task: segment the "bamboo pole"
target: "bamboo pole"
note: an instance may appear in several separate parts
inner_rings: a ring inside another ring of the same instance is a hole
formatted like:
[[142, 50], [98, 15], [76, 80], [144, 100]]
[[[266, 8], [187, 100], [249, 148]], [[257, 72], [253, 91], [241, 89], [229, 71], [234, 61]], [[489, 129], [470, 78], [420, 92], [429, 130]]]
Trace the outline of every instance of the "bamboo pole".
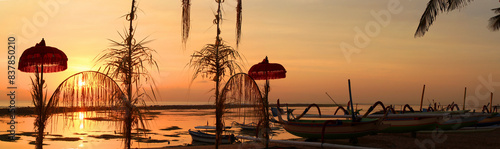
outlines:
[[349, 92], [350, 102], [350, 107], [352, 111], [352, 121], [355, 122], [356, 120], [355, 114], [353, 110], [354, 110], [353, 105], [352, 99], [351, 86], [350, 79], [348, 79]]
[[490, 102], [490, 108], [489, 108], [491, 113], [493, 113], [492, 110], [492, 105], [493, 105], [492, 101], [493, 97], [493, 93], [491, 91]]
[[424, 96], [425, 90], [425, 85], [424, 83], [423, 88], [421, 99], [420, 107], [420, 111], [423, 111], [422, 107], [423, 103]]
[[464, 93], [463, 106], [462, 110], [465, 110], [466, 96], [467, 87], [465, 87]]

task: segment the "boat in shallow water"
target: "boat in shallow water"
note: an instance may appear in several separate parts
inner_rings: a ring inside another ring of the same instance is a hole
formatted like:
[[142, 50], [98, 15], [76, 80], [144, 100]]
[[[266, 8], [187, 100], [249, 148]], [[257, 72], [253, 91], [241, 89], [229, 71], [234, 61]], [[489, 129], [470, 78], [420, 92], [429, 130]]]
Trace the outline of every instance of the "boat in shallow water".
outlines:
[[[196, 131], [188, 130], [188, 131], [191, 136], [193, 141], [203, 142], [206, 143], [210, 143], [215, 144], [216, 139], [216, 135], [207, 133], [206, 132], [198, 131], [200, 130]], [[221, 143], [224, 144], [230, 144], [234, 143], [236, 139], [234, 135], [232, 134], [230, 135], [222, 135]]]

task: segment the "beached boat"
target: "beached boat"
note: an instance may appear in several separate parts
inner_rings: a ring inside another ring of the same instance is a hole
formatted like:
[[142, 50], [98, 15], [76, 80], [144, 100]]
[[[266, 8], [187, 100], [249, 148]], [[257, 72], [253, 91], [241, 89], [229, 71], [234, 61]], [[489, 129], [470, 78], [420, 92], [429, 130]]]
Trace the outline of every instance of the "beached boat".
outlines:
[[255, 123], [250, 123], [246, 124], [235, 122], [232, 123], [234, 127], [238, 127], [242, 129], [243, 130], [256, 130], [257, 128], [257, 124]]
[[354, 138], [376, 133], [381, 130], [388, 127], [390, 125], [381, 125], [377, 119], [363, 119], [358, 122], [353, 122], [350, 120], [305, 120], [285, 121], [281, 121], [285, 130], [294, 135], [305, 138], [314, 139], [322, 139], [320, 138], [329, 139], [347, 139]]
[[[483, 106], [483, 108], [482, 112], [485, 113], [489, 113], [490, 115], [486, 118], [480, 121], [475, 125], [478, 127], [482, 127], [495, 125], [500, 124], [500, 115], [498, 112], [498, 107], [500, 106], [492, 106], [492, 104], [493, 100], [491, 96], [490, 102], [486, 105]], [[487, 107], [490, 106], [490, 108]]]
[[478, 127], [482, 127], [495, 125], [500, 124], [500, 114], [496, 113], [495, 113], [493, 114], [492, 114], [488, 117], [480, 121], [475, 125]]
[[[397, 113], [391, 106], [385, 107], [383, 103], [378, 101], [373, 105], [371, 106], [363, 116], [359, 115], [355, 115], [359, 118], [373, 118], [382, 119], [382, 123], [390, 125], [391, 126], [379, 132], [384, 133], [403, 133], [414, 132], [418, 131], [423, 130], [435, 129], [440, 119], [447, 114], [428, 114], [414, 113], [413, 109], [409, 105], [405, 105], [405, 108]], [[335, 114], [341, 109], [346, 115], [322, 115], [321, 117], [326, 118], [347, 118], [352, 116], [346, 114], [349, 114], [349, 111], [345, 110], [342, 106], [338, 106], [337, 110], [336, 110]], [[380, 114], [370, 114], [376, 106], [381, 106], [383, 110], [376, 113]], [[318, 117], [320, 116], [309, 115], [304, 116], [307, 117]], [[407, 109], [410, 111], [406, 112], [406, 110]]]
[[[430, 111], [425, 109], [423, 110], [428, 112], [423, 112], [421, 113], [430, 114], [442, 113], [446, 113], [450, 114], [446, 116], [441, 119], [438, 124], [438, 128], [444, 130], [456, 130], [464, 127], [468, 127], [476, 125], [478, 122], [484, 119], [490, 115], [485, 113], [480, 113], [470, 112], [470, 110], [460, 110], [457, 105], [453, 103], [452, 102], [451, 107], [454, 107], [458, 110], [455, 111], [451, 108], [451, 111], [444, 111], [445, 109], [440, 110], [442, 111], [433, 111], [433, 109], [436, 109], [436, 105], [434, 106], [435, 108], [430, 107], [427, 109], [432, 109], [432, 111]], [[450, 108], [445, 108], [447, 109], [446, 110], [450, 109]], [[450, 105], [447, 106], [450, 107], [451, 106]]]
[[[243, 130], [252, 130], [252, 131], [257, 129], [257, 124], [255, 123], [249, 123], [245, 124], [236, 122], [234, 122], [231, 124], [235, 127], [238, 127], [242, 129]], [[278, 127], [274, 127], [270, 126], [269, 128], [272, 130], [277, 130], [280, 128]]]
[[[383, 113], [388, 113], [382, 121], [384, 124], [388, 124], [391, 126], [379, 132], [384, 133], [406, 133], [411, 132], [413, 133], [417, 131], [423, 130], [427, 130], [436, 128], [440, 119], [443, 115], [439, 114], [437, 115], [419, 114], [415, 114], [412, 108], [407, 104], [404, 107], [402, 112], [397, 114], [396, 115], [396, 111], [390, 106], [385, 108], [381, 101], [376, 101], [374, 105], [370, 107], [363, 117], [374, 118], [381, 118], [382, 116], [381, 114], [377, 114], [367, 115], [379, 104], [383, 109]], [[409, 112], [405, 113], [407, 108]]]
[[[193, 141], [203, 142], [206, 143], [211, 143], [215, 144], [216, 136], [217, 135], [211, 134], [207, 134], [209, 133], [204, 132], [197, 130], [199, 131], [194, 131], [188, 130], [190, 135], [191, 135]], [[236, 139], [234, 135], [232, 134], [230, 135], [222, 135], [221, 143], [224, 144], [230, 144], [234, 143]]]
[[[216, 128], [216, 126], [211, 126], [205, 125], [207, 126], [195, 126], [195, 129], [202, 129], [211, 130], [215, 130]], [[222, 128], [226, 130], [226, 129], [230, 129], [233, 127], [229, 126], [226, 126]]]
[[[407, 114], [388, 114], [382, 119], [382, 123], [390, 126], [378, 132], [382, 133], [403, 133], [434, 129], [437, 127], [439, 120], [447, 114], [415, 114], [409, 113]], [[350, 115], [322, 115], [321, 118], [346, 118], [351, 117]], [[381, 118], [385, 116], [381, 114], [373, 114], [366, 117], [374, 119]], [[318, 115], [307, 115], [303, 118], [318, 118]], [[361, 117], [359, 114], [357, 117]]]
[[438, 118], [437, 128], [444, 130], [456, 130], [464, 127], [468, 127], [473, 126], [480, 121], [487, 117], [489, 115], [482, 113], [472, 113], [468, 111], [470, 110], [459, 110], [457, 111], [442, 111], [420, 112], [418, 111], [414, 113], [423, 115], [427, 114], [432, 115], [438, 115], [443, 114], [442, 116]]
[[488, 114], [478, 113], [469, 113], [465, 112], [467, 113], [455, 114], [453, 114], [453, 113], [448, 116], [443, 118], [439, 123], [438, 128], [444, 130], [456, 130], [464, 127], [468, 127], [473, 126], [480, 121], [484, 119], [488, 116]]
[[[281, 116], [277, 116], [279, 121], [282, 125], [285, 130], [290, 133], [297, 136], [310, 139], [352, 139], [353, 143], [356, 143], [356, 138], [359, 137], [371, 134], [375, 134], [381, 130], [382, 130], [390, 126], [388, 125], [383, 125], [380, 120], [376, 119], [365, 118], [361, 119], [354, 120], [333, 120], [317, 119], [311, 120], [309, 119], [305, 120], [299, 119], [303, 116], [300, 116], [294, 119], [289, 119], [285, 121]], [[276, 109], [272, 109], [273, 114], [278, 112]], [[310, 106], [304, 111], [306, 111], [312, 106]], [[280, 113], [274, 115], [282, 115]], [[289, 115], [292, 114], [293, 113], [288, 113]], [[278, 105], [279, 107], [279, 100]]]

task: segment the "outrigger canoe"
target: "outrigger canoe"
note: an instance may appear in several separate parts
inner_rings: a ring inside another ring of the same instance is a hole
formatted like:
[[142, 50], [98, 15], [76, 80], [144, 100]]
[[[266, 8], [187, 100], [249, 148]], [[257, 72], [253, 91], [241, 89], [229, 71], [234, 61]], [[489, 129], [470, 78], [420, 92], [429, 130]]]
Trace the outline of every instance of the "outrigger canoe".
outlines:
[[285, 121], [281, 121], [285, 130], [294, 135], [305, 138], [314, 139], [322, 139], [320, 138], [329, 139], [347, 139], [354, 138], [376, 133], [381, 130], [388, 127], [388, 125], [383, 125], [376, 119], [363, 119], [358, 122], [353, 122], [350, 120], [307, 120]]
[[[286, 121], [281, 118], [281, 113], [277, 116], [279, 121], [278, 122], [282, 124], [283, 128], [288, 132], [292, 134], [303, 138], [314, 139], [355, 139], [359, 137], [371, 134], [375, 134], [381, 130], [386, 129], [390, 125], [383, 125], [379, 119], [373, 119], [367, 118], [359, 119], [353, 122], [352, 120], [326, 120], [322, 119], [314, 120], [301, 120], [300, 117], [292, 120], [290, 119]], [[279, 111], [272, 109], [275, 113]], [[312, 106], [311, 104], [306, 111]], [[279, 107], [279, 100], [278, 105]]]
[[[413, 133], [417, 131], [424, 130], [435, 129], [438, 125], [439, 119], [445, 115], [441, 114], [433, 115], [426, 114], [404, 113], [406, 109], [411, 110], [408, 112], [414, 112], [412, 108], [407, 104], [405, 106], [402, 113], [395, 114], [396, 111], [390, 106], [385, 108], [381, 101], [376, 101], [374, 105], [370, 107], [363, 117], [376, 118], [380, 118], [382, 114], [377, 114], [367, 115], [378, 105], [382, 106], [384, 113], [390, 113], [382, 119], [384, 124], [390, 124], [390, 127], [381, 131], [381, 133], [406, 133], [411, 132]], [[388, 110], [389, 107], [389, 112]]]
[[[426, 130], [435, 129], [438, 125], [439, 120], [448, 114], [444, 113], [432, 114], [410, 113], [400, 113], [396, 114], [394, 110], [389, 107], [385, 107], [382, 102], [378, 101], [373, 105], [367, 111], [363, 116], [359, 115], [355, 115], [360, 118], [373, 118], [382, 119], [382, 123], [386, 124], [391, 126], [380, 131], [380, 133], [405, 133], [414, 132], [422, 130]], [[351, 117], [348, 111], [343, 108], [342, 106], [338, 106], [337, 110], [336, 110], [335, 114], [341, 109], [345, 114], [345, 115], [323, 115], [319, 117], [323, 118], [347, 118]], [[370, 114], [377, 105], [381, 105], [384, 114]], [[314, 117], [318, 118], [318, 115], [306, 115], [303, 117]], [[410, 110], [413, 111], [413, 109], [407, 105]]]
[[[400, 116], [396, 119], [389, 118], [394, 115], [389, 115], [388, 118], [384, 119], [384, 123], [391, 124], [391, 128], [382, 132], [397, 132], [415, 130], [430, 130], [438, 128], [444, 130], [454, 130], [475, 125], [478, 122], [485, 118], [488, 115], [481, 113], [471, 113], [467, 110], [459, 110], [456, 104], [452, 103], [447, 109], [455, 109], [452, 107], [456, 107], [457, 111], [440, 111], [426, 112], [414, 111], [407, 103], [404, 107], [402, 111], [398, 114], [396, 114]], [[370, 107], [369, 111], [378, 104], [384, 105], [379, 101], [374, 104], [374, 106]], [[394, 113], [396, 112], [390, 105], [388, 108]], [[431, 121], [435, 121], [436, 123], [432, 125]], [[408, 109], [410, 113], [406, 113], [406, 109]], [[411, 114], [416, 116], [410, 116], [406, 114]], [[387, 110], [384, 108], [384, 112]]]
[[488, 114], [478, 113], [464, 113], [462, 114], [451, 114], [448, 116], [443, 118], [443, 120], [439, 122], [439, 126], [438, 127], [443, 130], [456, 130], [464, 127], [468, 127], [476, 125], [478, 122], [486, 118]]
[[500, 124], [500, 114], [496, 113], [495, 113], [493, 114], [492, 114], [488, 117], [480, 121], [476, 124], [476, 126], [481, 127], [490, 126]]
[[[190, 135], [191, 135], [193, 141], [203, 142], [206, 143], [210, 143], [215, 144], [216, 139], [216, 135], [212, 134], [209, 134], [204, 132], [198, 131], [194, 131], [188, 130]], [[221, 143], [224, 144], [230, 144], [234, 143], [236, 139], [234, 135], [232, 134], [230, 135], [222, 135]]]
[[[238, 127], [242, 129], [243, 130], [255, 130], [257, 129], [257, 125], [256, 123], [252, 123], [244, 124], [236, 122], [234, 122], [232, 123], [234, 127]], [[280, 128], [278, 127], [270, 127], [271, 130], [277, 130]]]

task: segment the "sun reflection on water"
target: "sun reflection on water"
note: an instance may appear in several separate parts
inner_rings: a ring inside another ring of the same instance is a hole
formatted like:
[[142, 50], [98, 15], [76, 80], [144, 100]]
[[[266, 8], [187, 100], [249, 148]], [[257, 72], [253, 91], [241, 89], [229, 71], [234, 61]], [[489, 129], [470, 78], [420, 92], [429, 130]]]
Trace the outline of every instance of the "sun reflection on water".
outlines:
[[85, 114], [83, 112], [79, 112], [79, 119], [82, 120], [85, 118]]

